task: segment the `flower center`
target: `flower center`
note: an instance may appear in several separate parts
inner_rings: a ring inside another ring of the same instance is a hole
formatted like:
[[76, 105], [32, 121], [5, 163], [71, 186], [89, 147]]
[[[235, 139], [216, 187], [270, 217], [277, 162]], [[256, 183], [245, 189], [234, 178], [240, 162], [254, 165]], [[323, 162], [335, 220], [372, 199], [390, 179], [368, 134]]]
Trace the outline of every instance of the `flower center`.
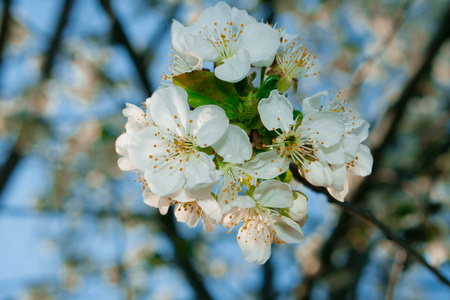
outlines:
[[[286, 38], [283, 42], [283, 50], [280, 56], [277, 52], [276, 57], [277, 63], [279, 64], [283, 73], [288, 77], [298, 78], [300, 76], [304, 74], [305, 77], [308, 77], [307, 73], [312, 66], [314, 66], [314, 59], [316, 59], [316, 55], [313, 55], [312, 51], [308, 51], [305, 44], [300, 44], [301, 39], [298, 37], [297, 41], [291, 42], [288, 45]], [[317, 75], [317, 73], [313, 73], [312, 75]]]
[[213, 45], [217, 52], [220, 57], [218, 61], [221, 62], [222, 60], [230, 58], [236, 53], [241, 35], [243, 32], [244, 24], [242, 24], [238, 27], [232, 24], [234, 22], [227, 22], [226, 25], [215, 22], [212, 26], [206, 26], [198, 33]]

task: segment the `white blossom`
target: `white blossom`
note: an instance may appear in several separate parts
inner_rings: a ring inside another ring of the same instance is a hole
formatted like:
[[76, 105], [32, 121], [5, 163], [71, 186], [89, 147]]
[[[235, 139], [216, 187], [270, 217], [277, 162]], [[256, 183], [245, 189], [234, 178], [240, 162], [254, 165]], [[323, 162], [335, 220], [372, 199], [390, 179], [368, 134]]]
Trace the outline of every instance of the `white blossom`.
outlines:
[[294, 78], [307, 77], [310, 75], [316, 75], [321, 73], [317, 72], [312, 73], [310, 69], [314, 66], [314, 60], [316, 59], [316, 55], [312, 51], [308, 50], [305, 44], [301, 42], [301, 38], [297, 36], [293, 36], [289, 34], [283, 33], [281, 36], [281, 43], [277, 54], [276, 55], [276, 61], [278, 65], [279, 70], [283, 77]]
[[219, 79], [230, 82], [238, 82], [247, 76], [250, 70], [251, 65], [258, 67], [269, 66], [273, 61], [279, 46], [279, 36], [276, 30], [266, 24], [258, 22], [253, 18], [248, 15], [246, 11], [232, 8], [227, 4], [223, 2], [219, 2], [213, 7], [208, 8], [203, 11], [199, 17], [197, 22], [183, 29], [183, 34], [178, 34], [179, 37], [172, 41], [173, 45], [175, 49], [179, 48], [182, 53], [190, 52], [200, 57], [208, 55], [208, 60], [216, 62], [215, 74]]
[[160, 196], [152, 192], [148, 186], [144, 190], [143, 195], [144, 201], [147, 205], [158, 208], [161, 214], [164, 215], [167, 213], [170, 206], [174, 205], [174, 213], [177, 221], [185, 223], [190, 227], [195, 227], [201, 217], [205, 231], [212, 231], [221, 220], [222, 216], [219, 205], [211, 193], [214, 184], [195, 190], [189, 189], [181, 189], [174, 193], [168, 196]]
[[292, 191], [288, 184], [275, 180], [268, 180], [262, 182], [254, 191], [252, 195], [240, 196], [232, 204], [233, 208], [224, 215], [223, 224], [230, 229], [229, 234], [234, 227], [242, 223], [237, 236], [238, 243], [242, 251], [244, 259], [250, 262], [255, 261], [260, 264], [265, 263], [271, 254], [271, 245], [273, 242], [282, 243], [297, 243], [303, 240], [304, 236], [299, 224], [287, 217], [280, 214], [276, 209], [290, 208], [293, 204], [293, 198]]
[[[340, 117], [334, 113], [319, 111], [314, 111], [309, 113], [305, 113], [300, 123], [298, 119], [293, 120], [293, 107], [285, 97], [279, 94], [277, 90], [273, 90], [270, 94], [269, 98], [262, 99], [257, 107], [263, 124], [267, 129], [275, 131], [278, 136], [272, 140], [272, 144], [266, 146], [277, 150], [280, 156], [287, 160], [299, 165], [303, 176], [313, 185], [329, 187], [333, 184], [333, 172], [327, 161], [332, 160], [336, 163], [345, 163], [343, 148], [339, 144], [344, 131], [344, 124]], [[318, 152], [323, 153], [325, 161], [317, 156]]]
[[223, 157], [223, 163], [220, 168], [222, 176], [216, 194], [218, 194], [218, 200], [223, 213], [229, 210], [233, 201], [237, 199], [239, 193], [245, 192], [245, 188], [255, 184], [257, 179], [271, 179], [287, 171], [288, 167], [288, 163], [280, 158], [275, 150], [270, 151], [257, 154], [252, 160], [248, 160], [252, 157], [252, 147], [246, 133], [240, 127], [231, 124], [222, 138], [217, 143], [212, 146], [219, 155]]
[[340, 161], [334, 160], [332, 156], [326, 154], [320, 148], [316, 155], [325, 159], [328, 163], [332, 164], [331, 169], [334, 176], [333, 185], [328, 186], [328, 190], [332, 196], [343, 202], [348, 190], [347, 171], [358, 176], [368, 176], [371, 172], [373, 161], [369, 148], [361, 143], [368, 137], [369, 122], [357, 118], [349, 107], [351, 103], [347, 100], [342, 98], [340, 93], [333, 99], [327, 97], [329, 92], [323, 91], [304, 99], [302, 105], [302, 109], [304, 113], [330, 112], [340, 117], [344, 124], [344, 132], [343, 137], [335, 147], [341, 149], [344, 154], [344, 161]]
[[218, 141], [225, 132], [229, 122], [222, 108], [214, 105], [207, 105], [196, 108], [193, 112], [189, 110], [186, 91], [180, 87], [174, 86], [166, 86], [157, 90], [149, 100], [149, 109], [155, 125], [146, 127], [138, 132], [131, 138], [129, 150], [130, 159], [138, 168], [145, 171], [145, 177], [152, 191], [161, 196], [166, 196], [175, 192], [186, 185], [187, 188], [194, 189], [206, 184], [216, 181], [215, 165], [210, 157], [201, 149], [211, 145]]

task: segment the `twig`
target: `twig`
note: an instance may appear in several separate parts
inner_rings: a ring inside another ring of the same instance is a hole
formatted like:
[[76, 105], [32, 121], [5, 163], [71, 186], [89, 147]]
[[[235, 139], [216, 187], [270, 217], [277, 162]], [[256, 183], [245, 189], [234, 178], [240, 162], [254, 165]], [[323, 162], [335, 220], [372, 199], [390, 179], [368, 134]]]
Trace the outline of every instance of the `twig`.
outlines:
[[3, 3], [3, 8], [1, 25], [0, 32], [0, 67], [3, 61], [3, 53], [6, 43], [8, 35], [9, 30], [9, 26], [11, 18], [10, 12], [11, 0], [4, 0]]
[[48, 48], [42, 73], [42, 80], [46, 80], [46, 79], [50, 78], [57, 51], [58, 52], [62, 38], [63, 33], [68, 21], [71, 9], [73, 6], [74, 0], [66, 0], [63, 7], [54, 35], [52, 37], [49, 48]]
[[291, 164], [290, 167], [295, 179], [314, 191], [325, 195], [330, 203], [337, 205], [347, 213], [367, 223], [374, 225], [382, 231], [388, 239], [394, 242], [404, 249], [408, 254], [410, 258], [418, 262], [424, 266], [439, 278], [444, 283], [450, 287], [450, 281], [440, 273], [437, 269], [433, 267], [416, 251], [402, 239], [393, 233], [391, 229], [375, 218], [371, 213], [348, 201], [340, 202], [332, 197], [325, 188], [313, 186], [302, 177], [300, 176], [296, 165]]
[[123, 45], [126, 49], [129, 54], [138, 73], [141, 82], [148, 96], [152, 95], [152, 90], [149, 79], [147, 73], [145, 60], [139, 55], [136, 52], [132, 46], [124, 30], [122, 25], [117, 17], [114, 12], [112, 8], [109, 0], [99, 0], [102, 6], [109, 17], [112, 23], [112, 33], [119, 43]]

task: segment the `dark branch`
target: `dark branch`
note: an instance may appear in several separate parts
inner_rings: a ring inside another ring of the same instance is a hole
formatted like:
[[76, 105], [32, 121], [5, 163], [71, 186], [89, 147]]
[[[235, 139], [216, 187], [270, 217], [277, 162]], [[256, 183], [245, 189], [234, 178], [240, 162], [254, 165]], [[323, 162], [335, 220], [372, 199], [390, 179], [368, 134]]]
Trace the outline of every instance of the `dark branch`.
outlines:
[[294, 178], [312, 190], [318, 193], [324, 194], [327, 198], [329, 202], [338, 206], [348, 214], [353, 216], [365, 222], [373, 225], [380, 229], [384, 233], [387, 238], [402, 247], [408, 253], [409, 257], [418, 262], [424, 266], [433, 273], [444, 283], [450, 287], [450, 281], [440, 273], [437, 269], [433, 267], [416, 251], [407, 243], [402, 239], [393, 233], [391, 229], [378, 220], [368, 211], [348, 201], [341, 202], [333, 198], [324, 187], [317, 187], [312, 185], [300, 176], [296, 165], [290, 164], [290, 169], [294, 176]]
[[3, 61], [3, 54], [6, 44], [8, 36], [9, 30], [9, 26], [11, 18], [10, 12], [11, 0], [4, 0], [3, 3], [3, 8], [1, 25], [0, 32], [0, 68]]
[[45, 56], [45, 61], [42, 73], [42, 79], [44, 80], [50, 78], [52, 70], [56, 55], [60, 47], [60, 44], [62, 39], [62, 35], [67, 25], [71, 9], [73, 5], [74, 1], [72, 0], [66, 0], [63, 7], [56, 29], [55, 33], [53, 35], [51, 40], [50, 45]]
[[112, 33], [113, 37], [116, 41], [124, 46], [129, 54], [137, 71], [141, 82], [148, 96], [152, 95], [152, 90], [149, 79], [147, 73], [145, 60], [136, 52], [132, 46], [130, 41], [127, 36], [120, 21], [117, 17], [112, 8], [109, 0], [100, 0], [101, 3], [105, 11], [109, 17], [112, 23]]
[[176, 229], [174, 220], [172, 212], [165, 215], [158, 214], [158, 217], [163, 230], [172, 242], [174, 246], [175, 250], [177, 264], [180, 266], [186, 277], [186, 278], [193, 288], [197, 295], [197, 299], [212, 299], [205, 287], [202, 279], [200, 274], [194, 267], [191, 260], [190, 250], [190, 246], [188, 242], [179, 236]]

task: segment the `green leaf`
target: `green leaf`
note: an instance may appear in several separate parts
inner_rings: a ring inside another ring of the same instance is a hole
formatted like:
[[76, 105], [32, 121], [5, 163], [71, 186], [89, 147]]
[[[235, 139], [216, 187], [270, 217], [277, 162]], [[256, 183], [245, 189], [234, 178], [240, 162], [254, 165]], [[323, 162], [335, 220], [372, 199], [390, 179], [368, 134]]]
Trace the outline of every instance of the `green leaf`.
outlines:
[[238, 107], [239, 101], [238, 95], [233, 83], [226, 82], [219, 79], [212, 72], [202, 71], [193, 71], [188, 73], [184, 73], [177, 76], [173, 77], [174, 84], [185, 89], [188, 94], [188, 102], [192, 107], [196, 108], [203, 105], [217, 105], [223, 109], [229, 119], [235, 119], [238, 115], [235, 110]]
[[286, 183], [290, 183], [293, 177], [293, 176], [292, 172], [288, 169], [285, 173], [281, 174], [275, 178], [279, 180], [282, 182]]
[[296, 120], [297, 126], [301, 124], [303, 117], [303, 115], [301, 111], [295, 110], [293, 112], [294, 121], [298, 116], [297, 122]]
[[264, 82], [260, 87], [257, 94], [257, 98], [259, 99], [268, 98], [269, 95], [272, 90], [276, 89], [276, 88], [278, 81], [281, 78], [277, 75], [270, 75]]
[[230, 125], [235, 125], [239, 127], [245, 131], [245, 132], [249, 132], [247, 131], [249, 130], [247, 126], [239, 122], [230, 122]]

